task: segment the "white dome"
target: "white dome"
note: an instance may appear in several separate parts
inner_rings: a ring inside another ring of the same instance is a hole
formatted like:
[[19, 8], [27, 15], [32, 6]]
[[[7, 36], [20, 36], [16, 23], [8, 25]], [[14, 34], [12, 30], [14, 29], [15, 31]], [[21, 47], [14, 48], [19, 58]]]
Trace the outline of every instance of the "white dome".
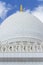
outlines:
[[25, 12], [18, 12], [14, 14], [9, 17], [1, 24], [0, 29], [0, 41], [2, 41], [14, 38], [27, 37], [34, 38], [38, 39], [43, 40], [43, 26], [42, 22], [40, 22], [37, 18], [30, 14]]

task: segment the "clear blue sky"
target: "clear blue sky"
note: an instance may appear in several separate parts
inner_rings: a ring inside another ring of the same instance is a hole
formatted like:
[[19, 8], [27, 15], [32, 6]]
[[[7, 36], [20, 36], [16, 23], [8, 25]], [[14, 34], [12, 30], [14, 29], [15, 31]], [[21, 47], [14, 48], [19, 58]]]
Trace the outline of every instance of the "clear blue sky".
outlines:
[[4, 22], [2, 21], [5, 20], [5, 18], [6, 18], [12, 14], [19, 10], [20, 4], [24, 5], [23, 6], [24, 9], [25, 7], [25, 10], [31, 9], [29, 10], [32, 11], [37, 7], [40, 5], [43, 5], [43, 0], [0, 0], [0, 2], [3, 2], [1, 3], [5, 2], [6, 3], [5, 7], [6, 5], [6, 8], [9, 3], [11, 6], [11, 11], [10, 9], [7, 13], [7, 15], [3, 20], [3, 17], [2, 19], [0, 15], [0, 23]]

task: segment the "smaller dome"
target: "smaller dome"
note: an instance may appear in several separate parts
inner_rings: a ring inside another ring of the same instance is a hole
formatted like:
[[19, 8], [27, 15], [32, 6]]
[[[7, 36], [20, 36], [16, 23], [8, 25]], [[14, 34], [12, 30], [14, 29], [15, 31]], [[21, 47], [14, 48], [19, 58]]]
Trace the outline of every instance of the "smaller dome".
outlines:
[[13, 38], [18, 38], [25, 37], [23, 38], [27, 37], [34, 38], [41, 40], [43, 40], [43, 26], [42, 22], [39, 21], [41, 20], [39, 20], [35, 17], [29, 13], [25, 12], [18, 12], [14, 14], [9, 17], [4, 21], [3, 22], [0, 27], [0, 41], [7, 40]]

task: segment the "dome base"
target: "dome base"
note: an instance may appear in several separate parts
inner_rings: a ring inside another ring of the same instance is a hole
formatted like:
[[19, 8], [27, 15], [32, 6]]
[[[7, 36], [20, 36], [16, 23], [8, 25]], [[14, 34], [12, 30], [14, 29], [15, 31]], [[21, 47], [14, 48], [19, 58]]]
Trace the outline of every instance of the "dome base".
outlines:
[[8, 52], [13, 53], [31, 53], [32, 51], [32, 53], [36, 52], [34, 53], [39, 52], [43, 52], [43, 46], [42, 41], [37, 39], [31, 38], [14, 38], [16, 39], [12, 38], [14, 39], [10, 39], [6, 41], [2, 41], [0, 45], [1, 49], [0, 47], [0, 53], [3, 52], [7, 53], [5, 52], [10, 53]]

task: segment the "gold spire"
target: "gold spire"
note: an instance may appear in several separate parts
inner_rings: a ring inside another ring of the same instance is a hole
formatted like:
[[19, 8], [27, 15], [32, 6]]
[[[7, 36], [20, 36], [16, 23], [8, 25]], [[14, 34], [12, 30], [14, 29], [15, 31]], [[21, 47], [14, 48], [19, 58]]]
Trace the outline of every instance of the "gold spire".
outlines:
[[20, 6], [20, 12], [24, 11], [23, 10], [23, 8], [21, 4]]

